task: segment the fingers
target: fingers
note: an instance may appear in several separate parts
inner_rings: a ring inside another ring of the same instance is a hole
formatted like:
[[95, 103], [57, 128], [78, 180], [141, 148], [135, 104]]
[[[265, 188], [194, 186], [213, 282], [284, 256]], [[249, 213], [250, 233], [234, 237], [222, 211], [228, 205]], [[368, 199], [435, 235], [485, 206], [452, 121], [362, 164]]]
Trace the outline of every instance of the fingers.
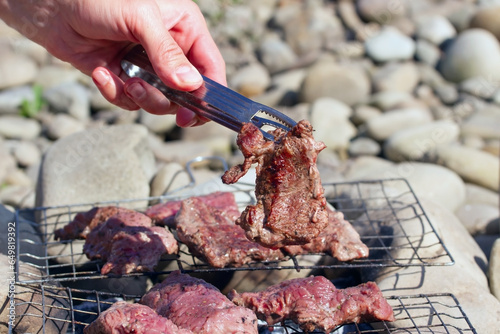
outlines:
[[207, 119], [199, 116], [191, 110], [183, 107], [180, 107], [177, 112], [176, 117], [176, 124], [180, 127], [187, 127], [198, 126], [210, 121]]
[[125, 82], [124, 88], [125, 94], [141, 108], [153, 114], [159, 115], [168, 114], [175, 114], [179, 108], [176, 104], [172, 103], [157, 89], [138, 78], [131, 78]]
[[140, 107], [124, 93], [124, 85], [122, 80], [115, 74], [106, 68], [104, 67], [97, 67], [92, 73], [92, 78], [96, 86], [104, 97], [110, 102], [124, 109], [129, 110], [136, 110]]
[[128, 23], [129, 28], [134, 36], [139, 40], [146, 50], [157, 73], [164, 83], [173, 88], [181, 90], [190, 91], [196, 89], [202, 84], [203, 80], [197, 69], [189, 62], [180, 46], [176, 42], [163, 22], [160, 11], [155, 2], [145, 1], [140, 1], [132, 8], [135, 12], [131, 15], [124, 18], [136, 18]]

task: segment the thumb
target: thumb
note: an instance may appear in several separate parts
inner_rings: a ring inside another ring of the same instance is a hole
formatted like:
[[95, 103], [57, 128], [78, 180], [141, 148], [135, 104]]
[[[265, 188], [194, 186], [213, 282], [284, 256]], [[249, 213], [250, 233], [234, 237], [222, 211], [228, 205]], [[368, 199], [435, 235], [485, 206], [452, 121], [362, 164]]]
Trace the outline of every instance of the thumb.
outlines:
[[135, 26], [131, 28], [132, 32], [145, 49], [157, 74], [164, 83], [171, 88], [188, 91], [194, 90], [200, 87], [203, 81], [202, 77], [198, 70], [189, 62], [182, 49], [173, 38], [165, 27], [159, 15], [159, 9], [155, 10], [153, 6], [143, 6], [142, 11], [149, 11], [149, 13], [135, 13], [135, 19], [141, 21], [135, 21]]

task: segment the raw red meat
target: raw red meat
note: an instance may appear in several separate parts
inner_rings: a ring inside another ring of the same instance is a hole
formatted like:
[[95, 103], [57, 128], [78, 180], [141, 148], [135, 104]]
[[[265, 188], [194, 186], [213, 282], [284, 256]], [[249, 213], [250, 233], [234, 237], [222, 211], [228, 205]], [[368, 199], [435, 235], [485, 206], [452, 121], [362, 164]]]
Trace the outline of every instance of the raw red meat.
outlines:
[[71, 222], [62, 228], [57, 230], [54, 232], [56, 240], [70, 240], [80, 238], [86, 238], [89, 232], [112, 216], [121, 213], [128, 214], [135, 211], [129, 209], [113, 206], [107, 206], [105, 207], [95, 207], [86, 212], [78, 213]]
[[284, 254], [279, 250], [275, 250], [264, 247], [255, 242], [248, 240], [245, 235], [245, 231], [219, 210], [206, 204], [199, 198], [191, 198], [183, 201], [180, 209], [176, 216], [177, 234], [178, 238], [189, 247], [191, 253], [199, 257], [207, 262], [212, 266], [221, 268], [230, 265], [237, 267], [253, 261], [272, 261], [284, 258]]
[[255, 293], [247, 292], [240, 294], [233, 290], [229, 294], [229, 298], [237, 305], [244, 306], [254, 311], [259, 319], [264, 320], [270, 325], [282, 322], [287, 319], [294, 321], [305, 331], [312, 331], [316, 329], [329, 333], [340, 325], [353, 322], [365, 322], [385, 320], [394, 321], [393, 311], [391, 307], [382, 295], [376, 283], [370, 282], [346, 289], [338, 289], [327, 279], [321, 276], [313, 277], [292, 279], [270, 287], [263, 291]]
[[235, 305], [214, 286], [204, 281], [176, 271], [172, 273], [161, 283], [155, 286], [141, 299], [140, 303], [149, 306], [159, 314], [167, 317], [180, 328], [185, 328], [199, 334], [230, 333], [258, 333], [256, 316], [252, 311], [244, 307]]
[[178, 244], [171, 232], [163, 227], [157, 226], [152, 226], [152, 222], [150, 218], [138, 212], [134, 211], [126, 214], [122, 213], [110, 218], [95, 228], [88, 234], [83, 249], [85, 254], [91, 259], [100, 259], [107, 262], [101, 270], [101, 274], [107, 274], [111, 272], [117, 274], [127, 274], [136, 271], [152, 271], [154, 266], [156, 265], [163, 254], [175, 254], [178, 250]]
[[100, 314], [96, 320], [84, 328], [84, 334], [193, 334], [190, 330], [180, 329], [168, 319], [159, 315], [153, 310], [147, 306], [139, 304], [131, 304], [121, 301], [115, 303], [108, 309]]
[[[201, 196], [193, 196], [199, 199], [208, 205], [218, 209], [228, 217], [233, 220], [240, 216], [240, 213], [233, 193], [229, 192], [215, 192], [210, 194]], [[175, 215], [179, 210], [181, 206], [182, 200], [174, 200], [163, 203], [160, 203], [150, 207], [144, 213], [151, 218], [155, 224], [164, 225], [175, 228], [175, 221], [174, 219]]]
[[246, 173], [253, 163], [257, 163], [256, 170], [256, 187], [255, 191], [257, 203], [246, 208], [237, 222], [246, 232], [247, 237], [267, 247], [277, 248], [287, 245], [306, 244], [318, 236], [328, 226], [328, 217], [324, 193], [316, 163], [318, 153], [325, 148], [324, 143], [315, 141], [313, 137], [313, 128], [309, 122], [302, 120], [288, 133], [281, 129], [275, 130], [273, 134], [277, 140], [276, 142], [265, 140], [259, 128], [250, 123], [244, 125], [239, 133], [237, 143], [243, 154], [245, 159], [241, 165], [234, 166], [225, 173], [222, 178], [224, 183], [234, 183]]

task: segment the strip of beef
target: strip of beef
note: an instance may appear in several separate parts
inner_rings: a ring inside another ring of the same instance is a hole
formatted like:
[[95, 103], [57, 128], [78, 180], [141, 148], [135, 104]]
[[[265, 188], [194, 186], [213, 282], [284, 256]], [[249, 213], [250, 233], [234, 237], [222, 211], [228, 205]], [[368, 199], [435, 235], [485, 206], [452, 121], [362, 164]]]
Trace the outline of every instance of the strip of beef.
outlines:
[[84, 334], [193, 334], [190, 330], [180, 329], [170, 320], [157, 314], [154, 310], [147, 306], [139, 304], [131, 304], [121, 301], [115, 303], [105, 311], [101, 313], [96, 320], [84, 328]]
[[120, 275], [135, 272], [152, 272], [163, 254], [176, 254], [178, 251], [178, 244], [171, 232], [160, 226], [153, 227], [127, 227], [114, 235], [111, 241], [112, 245], [110, 253], [105, 264], [101, 270], [101, 274], [107, 274], [111, 272]]
[[140, 303], [149, 306], [159, 314], [167, 317], [180, 328], [188, 329], [195, 333], [203, 334], [224, 333], [258, 333], [256, 316], [252, 311], [244, 307], [235, 305], [214, 286], [204, 281], [176, 271], [170, 274], [162, 283], [158, 284], [142, 297]]
[[58, 229], [54, 232], [56, 240], [70, 240], [80, 238], [86, 238], [90, 231], [105, 221], [112, 216], [121, 213], [128, 214], [134, 211], [132, 210], [114, 206], [108, 206], [104, 207], [95, 207], [86, 212], [78, 213], [71, 222], [62, 228]]
[[360, 240], [360, 236], [350, 223], [344, 219], [344, 215], [340, 212], [327, 209], [329, 216], [329, 224], [319, 235], [309, 243], [302, 245], [289, 245], [282, 248], [287, 254], [294, 255], [313, 253], [328, 253], [333, 257], [341, 261], [349, 261], [355, 259], [367, 257], [369, 254], [369, 248]]
[[199, 198], [191, 198], [183, 201], [180, 209], [175, 218], [177, 227], [177, 235], [180, 240], [188, 246], [191, 253], [208, 262], [211, 266], [221, 268], [230, 265], [238, 267], [253, 261], [271, 261], [283, 259], [284, 255], [279, 249], [275, 250], [264, 247], [255, 242], [248, 240], [245, 235], [245, 231], [226, 215], [218, 209], [206, 204]]
[[318, 153], [325, 148], [324, 143], [315, 141], [313, 137], [313, 128], [309, 122], [302, 120], [287, 133], [280, 129], [274, 131], [273, 135], [277, 138], [276, 142], [265, 140], [260, 130], [254, 125], [250, 123], [244, 125], [238, 136], [237, 143], [245, 158], [244, 162], [240, 165], [234, 166], [223, 175], [223, 182], [227, 184], [234, 183], [246, 173], [253, 163], [257, 163], [256, 172], [256, 187], [255, 191], [257, 203], [246, 208], [237, 222], [246, 232], [247, 237], [267, 247], [277, 248], [287, 245], [305, 244], [313, 240], [328, 224], [328, 217], [324, 193], [316, 163]]
[[370, 282], [346, 289], [338, 289], [327, 279], [321, 276], [292, 279], [270, 287], [263, 291], [255, 293], [248, 292], [240, 294], [233, 290], [229, 293], [229, 297], [235, 304], [247, 307], [253, 310], [259, 319], [264, 320], [270, 325], [289, 319], [295, 322], [305, 331], [312, 331], [316, 328], [330, 334], [338, 325], [354, 322], [367, 322], [384, 320], [389, 321], [394, 321], [393, 311], [391, 307], [382, 295], [376, 283]]
[[153, 226], [150, 218], [138, 212], [133, 211], [128, 214], [122, 213], [110, 218], [100, 225], [92, 230], [87, 237], [83, 249], [88, 258], [93, 259], [100, 259], [107, 262], [101, 270], [101, 274], [107, 274], [111, 272], [117, 274], [126, 274], [137, 271], [152, 271], [154, 267], [158, 262], [163, 254], [174, 254], [178, 252], [178, 244], [171, 232], [163, 227]]
[[[206, 204], [216, 208], [233, 220], [240, 216], [240, 213], [233, 193], [229, 192], [215, 192], [210, 194], [201, 196], [194, 196]], [[151, 218], [155, 224], [160, 225], [168, 226], [175, 229], [175, 222], [174, 218], [181, 206], [182, 200], [175, 200], [157, 204], [148, 208], [144, 213]]]

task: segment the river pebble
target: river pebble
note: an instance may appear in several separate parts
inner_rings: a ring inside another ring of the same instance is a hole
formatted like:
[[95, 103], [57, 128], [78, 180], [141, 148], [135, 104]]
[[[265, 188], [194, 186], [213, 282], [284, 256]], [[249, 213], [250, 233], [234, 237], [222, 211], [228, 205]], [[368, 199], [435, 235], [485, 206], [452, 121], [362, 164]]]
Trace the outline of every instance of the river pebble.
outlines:
[[409, 37], [404, 35], [395, 28], [391, 27], [386, 27], [377, 35], [369, 39], [365, 42], [366, 52], [370, 58], [377, 62], [382, 62], [411, 59], [414, 55], [416, 46], [414, 40]]
[[0, 116], [0, 135], [6, 138], [15, 139], [34, 139], [40, 134], [42, 129], [40, 124], [36, 120], [19, 116], [9, 115]]
[[500, 77], [500, 44], [493, 34], [483, 29], [476, 28], [466, 30], [460, 33], [445, 50], [445, 53], [439, 68], [444, 77], [448, 80], [454, 82], [460, 82], [464, 80], [478, 76], [481, 76], [489, 80], [498, 80]]

